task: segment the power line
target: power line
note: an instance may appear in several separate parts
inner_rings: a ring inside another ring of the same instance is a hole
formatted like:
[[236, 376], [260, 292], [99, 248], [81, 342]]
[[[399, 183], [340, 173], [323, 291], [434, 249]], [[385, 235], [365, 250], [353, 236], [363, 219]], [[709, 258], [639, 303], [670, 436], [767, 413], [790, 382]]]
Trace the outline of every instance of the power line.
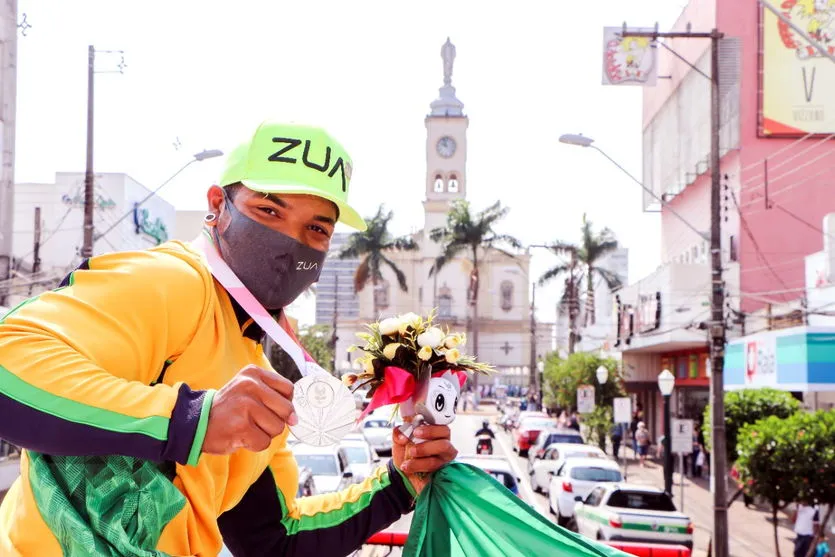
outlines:
[[774, 202], [773, 207], [779, 209], [801, 223], [823, 235], [835, 240], [835, 235], [830, 234], [824, 231], [819, 227], [813, 224], [791, 211], [780, 205]]

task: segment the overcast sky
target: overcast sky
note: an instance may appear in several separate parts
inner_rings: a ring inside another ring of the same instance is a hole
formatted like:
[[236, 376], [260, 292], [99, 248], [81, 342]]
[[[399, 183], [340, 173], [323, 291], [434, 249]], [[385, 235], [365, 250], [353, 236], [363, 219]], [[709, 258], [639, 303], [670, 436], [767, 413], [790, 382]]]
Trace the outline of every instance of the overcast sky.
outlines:
[[[19, 10], [33, 27], [19, 40], [16, 181], [51, 182], [56, 171], [83, 171], [85, 162], [87, 44], [102, 50], [125, 50], [126, 72], [96, 75], [95, 170], [101, 172], [125, 172], [153, 190], [201, 149], [229, 149], [267, 116], [325, 125], [354, 156], [353, 202], [363, 214], [371, 215], [381, 201], [395, 211], [394, 232], [405, 233], [422, 226], [425, 175], [424, 118], [442, 83], [441, 45], [449, 35], [458, 50], [452, 81], [470, 119], [467, 174], [470, 199], [478, 209], [500, 199], [512, 209], [501, 229], [528, 244], [559, 240], [577, 241], [583, 212], [598, 226], [610, 226], [630, 252], [630, 279], [634, 281], [652, 272], [659, 263], [659, 215], [642, 213], [640, 189], [596, 152], [557, 143], [561, 133], [583, 133], [639, 177], [641, 169], [641, 89], [601, 86], [602, 28], [607, 25], [670, 26], [681, 11], [685, 0], [618, 0], [482, 2], [432, 1], [410, 3], [373, 1], [219, 1], [19, 0]], [[220, 173], [220, 161], [194, 164], [160, 193], [181, 209], [203, 209], [206, 189]], [[538, 293], [543, 319], [552, 319], [557, 286]], [[100, 53], [97, 70], [116, 70], [121, 55]], [[533, 258], [533, 279], [556, 261], [544, 253]], [[306, 306], [304, 320], [313, 316]]]

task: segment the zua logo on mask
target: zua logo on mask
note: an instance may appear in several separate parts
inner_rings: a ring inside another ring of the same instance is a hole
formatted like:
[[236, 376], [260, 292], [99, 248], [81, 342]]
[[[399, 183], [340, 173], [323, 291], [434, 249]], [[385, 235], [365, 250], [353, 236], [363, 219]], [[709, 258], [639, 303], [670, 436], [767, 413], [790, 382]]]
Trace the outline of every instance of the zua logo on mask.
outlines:
[[308, 262], [298, 261], [296, 270], [305, 271], [310, 270], [314, 270], [318, 268], [318, 263], [314, 262]]
[[307, 167], [327, 174], [329, 178], [333, 178], [339, 170], [340, 173], [342, 190], [344, 193], [347, 189], [347, 183], [350, 178], [351, 167], [339, 156], [331, 168], [330, 164], [331, 160], [331, 147], [326, 145], [324, 162], [319, 164], [310, 160], [310, 156], [311, 140], [302, 140], [294, 138], [274, 137], [272, 142], [285, 145], [267, 158], [271, 162], [278, 162], [296, 164], [299, 159], [286, 155], [304, 143], [304, 147], [302, 157], [302, 163]]

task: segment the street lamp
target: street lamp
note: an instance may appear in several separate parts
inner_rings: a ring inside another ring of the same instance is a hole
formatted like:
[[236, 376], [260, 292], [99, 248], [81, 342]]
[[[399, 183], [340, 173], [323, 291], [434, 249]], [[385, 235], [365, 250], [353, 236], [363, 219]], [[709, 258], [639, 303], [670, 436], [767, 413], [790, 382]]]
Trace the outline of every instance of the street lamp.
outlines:
[[658, 376], [658, 385], [664, 400], [664, 479], [665, 491], [672, 496], [672, 476], [673, 460], [671, 448], [671, 429], [670, 398], [675, 386], [675, 376], [668, 369], [664, 369]]
[[646, 192], [683, 223], [700, 237], [705, 240], [709, 241], [711, 236], [699, 230], [668, 204], [663, 198], [658, 196], [654, 191], [646, 186], [638, 179], [602, 150], [593, 144], [594, 140], [580, 134], [564, 134], [559, 137], [559, 141], [565, 144], [586, 147], [591, 147], [600, 153], [625, 174], [642, 188]]
[[604, 366], [602, 365], [597, 368], [596, 373], [596, 377], [600, 385], [605, 385], [608, 379], [609, 370]]
[[117, 226], [126, 218], [134, 213], [135, 209], [145, 203], [159, 192], [165, 186], [192, 164], [196, 162], [201, 162], [205, 160], [222, 156], [223, 152], [221, 150], [214, 149], [202, 151], [194, 155], [190, 160], [159, 186], [139, 202], [134, 205], [134, 208], [126, 212], [118, 219], [104, 232], [95, 234], [94, 241], [98, 240], [105, 236]]

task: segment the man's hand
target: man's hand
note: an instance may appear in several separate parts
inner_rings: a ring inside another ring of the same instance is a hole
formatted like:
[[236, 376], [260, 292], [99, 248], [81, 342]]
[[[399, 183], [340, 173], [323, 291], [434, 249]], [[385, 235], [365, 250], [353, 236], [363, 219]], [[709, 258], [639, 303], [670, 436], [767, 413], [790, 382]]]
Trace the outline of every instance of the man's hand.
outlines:
[[406, 474], [418, 495], [431, 479], [430, 474], [454, 459], [457, 455], [457, 451], [451, 443], [450, 438], [450, 430], [448, 426], [423, 424], [415, 429], [414, 436], [423, 439], [423, 443], [414, 444], [395, 427], [393, 433], [392, 458], [396, 467]]
[[274, 437], [282, 433], [286, 424], [295, 425], [298, 421], [291, 402], [293, 394], [293, 384], [279, 374], [265, 370], [253, 365], [249, 365], [241, 370], [233, 379], [217, 392], [213, 400], [202, 451], [206, 453], [222, 455], [230, 454], [240, 448], [244, 448], [254, 452], [263, 451], [269, 447]]

